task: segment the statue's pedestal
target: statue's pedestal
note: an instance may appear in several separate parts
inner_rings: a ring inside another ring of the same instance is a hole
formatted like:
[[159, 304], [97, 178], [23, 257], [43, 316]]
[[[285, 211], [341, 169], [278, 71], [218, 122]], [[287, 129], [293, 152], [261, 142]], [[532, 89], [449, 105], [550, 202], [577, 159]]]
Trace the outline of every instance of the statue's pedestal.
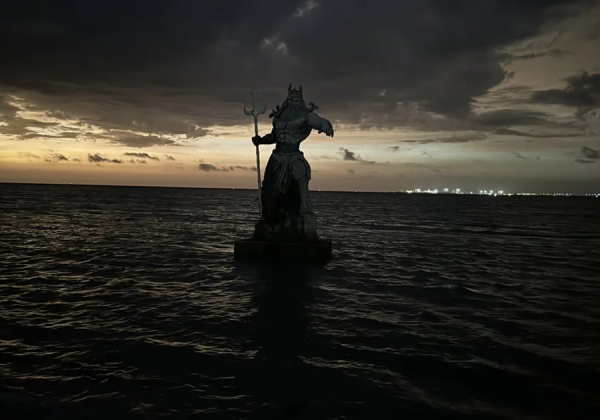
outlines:
[[297, 242], [265, 241], [248, 239], [236, 241], [234, 245], [234, 257], [238, 259], [248, 258], [261, 259], [275, 259], [279, 260], [284, 259], [304, 260], [317, 261], [326, 261], [330, 259], [332, 254], [332, 245], [331, 240], [327, 240], [319, 239], [315, 241]]
[[234, 258], [292, 259], [301, 260], [325, 261], [331, 258], [332, 250], [332, 244], [330, 240], [323, 240], [318, 238], [316, 226], [316, 219], [313, 213], [284, 219], [280, 223], [268, 224], [261, 220], [256, 224], [253, 236], [249, 239], [236, 241], [234, 247]]
[[263, 219], [256, 223], [254, 232], [252, 239], [256, 241], [267, 242], [314, 242], [318, 241], [316, 218], [314, 214], [299, 215], [288, 217], [276, 223], [266, 223]]

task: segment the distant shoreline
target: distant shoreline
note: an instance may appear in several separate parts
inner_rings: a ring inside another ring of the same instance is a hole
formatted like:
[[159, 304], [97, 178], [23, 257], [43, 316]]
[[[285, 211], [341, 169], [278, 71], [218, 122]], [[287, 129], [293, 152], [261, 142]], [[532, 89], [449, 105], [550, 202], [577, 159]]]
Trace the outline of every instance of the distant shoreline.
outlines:
[[[600, 198], [600, 193], [577, 194], [575, 193], [525, 193], [521, 192], [500, 194], [500, 195], [473, 193], [456, 193], [442, 192], [434, 193], [399, 190], [395, 191], [365, 191], [333, 190], [311, 190], [311, 194], [320, 192], [327, 193], [344, 193], [389, 194], [420, 195], [465, 196], [491, 196], [495, 198], [500, 197], [559, 197], [564, 198], [573, 197]], [[255, 191], [255, 188], [219, 187], [197, 187], [175, 186], [147, 185], [121, 185], [99, 184], [52, 183], [35, 183], [13, 182], [7, 182], [1, 181], [0, 185], [53, 186], [99, 187], [122, 188], [148, 188], [210, 190], [232, 190]]]

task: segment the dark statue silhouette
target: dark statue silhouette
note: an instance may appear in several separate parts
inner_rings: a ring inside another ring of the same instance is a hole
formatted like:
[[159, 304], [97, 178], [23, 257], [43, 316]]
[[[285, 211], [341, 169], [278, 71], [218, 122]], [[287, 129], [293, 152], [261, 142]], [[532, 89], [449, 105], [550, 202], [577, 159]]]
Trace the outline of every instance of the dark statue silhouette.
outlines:
[[252, 137], [252, 141], [255, 145], [276, 144], [266, 167], [261, 192], [262, 211], [261, 220], [257, 223], [252, 240], [261, 241], [293, 242], [318, 240], [316, 218], [313, 212], [308, 185], [311, 178], [311, 168], [300, 148], [301, 142], [307, 139], [313, 129], [333, 138], [334, 132], [331, 122], [320, 117], [313, 111], [319, 107], [311, 103], [307, 106], [303, 97], [302, 85], [297, 91], [289, 84], [287, 97], [281, 106], [277, 106], [269, 116], [273, 121], [273, 128], [270, 134]]

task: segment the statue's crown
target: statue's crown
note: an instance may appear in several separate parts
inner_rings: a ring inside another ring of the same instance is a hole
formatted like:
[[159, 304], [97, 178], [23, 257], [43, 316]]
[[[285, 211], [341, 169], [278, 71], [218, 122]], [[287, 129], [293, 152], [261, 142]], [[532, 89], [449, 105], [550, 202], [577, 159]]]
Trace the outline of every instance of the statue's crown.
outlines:
[[292, 89], [292, 85], [290, 82], [288, 89], [288, 98], [303, 98], [302, 86], [300, 84], [299, 89], [300, 90]]

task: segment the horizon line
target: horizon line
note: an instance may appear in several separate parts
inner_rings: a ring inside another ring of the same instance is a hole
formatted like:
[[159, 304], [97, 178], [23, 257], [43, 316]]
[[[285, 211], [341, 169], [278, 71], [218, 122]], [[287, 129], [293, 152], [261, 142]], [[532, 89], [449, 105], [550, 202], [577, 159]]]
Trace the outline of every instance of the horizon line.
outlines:
[[[189, 189], [233, 190], [256, 191], [258, 188], [228, 187], [204, 187], [182, 186], [148, 185], [110, 184], [90, 184], [45, 182], [22, 182], [0, 181], [0, 184], [25, 185], [54, 186], [66, 186], [103, 187], [147, 188], [166, 188]], [[474, 192], [454, 193], [443, 193], [433, 194], [422, 191], [417, 193], [413, 190], [394, 190], [386, 191], [364, 190], [310, 190], [310, 192], [356, 193], [373, 193], [423, 195], [462, 195], [469, 196], [478, 195], [487, 196], [491, 194], [482, 194]], [[503, 196], [554, 196], [554, 195], [563, 197], [567, 196], [576, 197], [597, 197], [599, 193], [580, 193], [558, 192], [551, 193], [537, 192], [511, 192], [500, 195]]]

